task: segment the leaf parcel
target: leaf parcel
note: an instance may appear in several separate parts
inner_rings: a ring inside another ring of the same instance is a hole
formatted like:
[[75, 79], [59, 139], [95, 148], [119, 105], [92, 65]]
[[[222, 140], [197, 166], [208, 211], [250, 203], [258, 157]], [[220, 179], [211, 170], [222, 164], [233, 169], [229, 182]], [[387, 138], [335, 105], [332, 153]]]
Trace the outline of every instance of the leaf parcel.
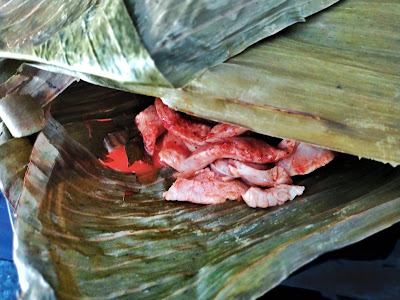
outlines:
[[[120, 130], [119, 114], [115, 115], [116, 103], [125, 109], [126, 125], [148, 100], [129, 101], [127, 94], [98, 87], [86, 87], [92, 92], [85, 97], [78, 97], [85, 88], [82, 83], [71, 86], [54, 104], [54, 114], [64, 125], [49, 117], [45, 128], [39, 135], [34, 145], [17, 213], [16, 228], [18, 241], [15, 255], [23, 292], [26, 297], [39, 295], [62, 299], [87, 298], [105, 299], [126, 298], [196, 298], [200, 299], [255, 298], [273, 287], [298, 268], [323, 253], [360, 240], [400, 220], [400, 177], [399, 168], [343, 155], [329, 165], [311, 174], [298, 179], [296, 183], [307, 186], [304, 195], [280, 207], [265, 210], [251, 209], [241, 202], [229, 201], [221, 205], [204, 206], [187, 203], [168, 202], [160, 198], [172, 181], [171, 172], [166, 168], [161, 171], [157, 180], [146, 186], [141, 185], [134, 174], [126, 174], [104, 167], [89, 149], [99, 149], [97, 138], [90, 139], [88, 127], [85, 148], [72, 137], [82, 135], [80, 127], [74, 124], [97, 121], [96, 109], [92, 116], [83, 121], [78, 109], [80, 103], [90, 103], [92, 98], [103, 108], [111, 107], [109, 116], [101, 109], [97, 110], [104, 117], [109, 117], [109, 131]], [[75, 98], [69, 103], [64, 100], [69, 97]]]

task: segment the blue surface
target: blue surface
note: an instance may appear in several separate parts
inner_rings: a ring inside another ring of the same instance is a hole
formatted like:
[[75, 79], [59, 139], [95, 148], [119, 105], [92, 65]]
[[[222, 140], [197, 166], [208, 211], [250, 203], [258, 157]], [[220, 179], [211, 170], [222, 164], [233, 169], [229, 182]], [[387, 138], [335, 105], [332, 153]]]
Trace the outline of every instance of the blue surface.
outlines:
[[0, 287], [1, 285], [0, 294], [0, 299], [4, 300], [8, 300], [17, 299], [17, 294], [19, 290], [19, 287], [17, 271], [13, 262], [13, 261], [4, 260], [0, 260]]
[[12, 255], [12, 250], [13, 232], [11, 226], [11, 224], [6, 201], [3, 195], [0, 192], [0, 249], [0, 259], [12, 261], [13, 260]]
[[12, 257], [13, 231], [12, 230], [8, 207], [5, 199], [0, 192], [0, 259], [0, 300], [6, 300], [17, 299], [17, 294], [19, 290], [19, 287], [17, 271]]

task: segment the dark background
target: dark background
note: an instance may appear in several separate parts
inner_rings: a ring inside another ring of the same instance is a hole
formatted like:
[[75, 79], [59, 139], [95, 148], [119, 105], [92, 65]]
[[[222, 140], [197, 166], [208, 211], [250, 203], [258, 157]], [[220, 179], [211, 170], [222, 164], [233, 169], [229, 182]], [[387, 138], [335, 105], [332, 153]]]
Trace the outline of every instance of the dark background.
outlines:
[[[297, 271], [279, 285], [259, 299], [305, 299], [309, 300], [318, 299], [336, 299], [340, 300], [355, 299], [372, 299], [376, 300], [385, 299], [400, 299], [400, 222], [391, 227], [357, 243], [333, 252], [326, 253]], [[0, 292], [0, 300], [16, 299], [19, 288], [17, 273], [12, 258], [12, 241], [13, 233], [10, 220], [8, 205], [0, 193]]]

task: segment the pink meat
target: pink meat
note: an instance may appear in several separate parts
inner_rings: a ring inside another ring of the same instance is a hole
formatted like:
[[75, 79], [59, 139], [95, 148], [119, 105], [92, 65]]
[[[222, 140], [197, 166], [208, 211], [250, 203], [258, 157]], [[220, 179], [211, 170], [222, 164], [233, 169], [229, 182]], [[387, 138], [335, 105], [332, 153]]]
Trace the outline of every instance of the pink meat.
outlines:
[[277, 147], [279, 149], [286, 149], [289, 154], [293, 153], [293, 152], [297, 147], [297, 146], [301, 143], [293, 140], [291, 140], [285, 139], [287, 140], [282, 140]]
[[180, 166], [182, 163], [191, 153], [187, 148], [181, 139], [178, 138], [168, 131], [163, 137], [161, 144], [161, 148], [158, 154], [160, 161], [173, 168], [176, 170], [180, 170]]
[[272, 187], [281, 184], [291, 184], [292, 180], [285, 170], [281, 167], [276, 167], [266, 170], [260, 170], [252, 167], [242, 162], [230, 159], [220, 159], [211, 164], [211, 168], [216, 172], [222, 175], [224, 175], [230, 179], [235, 178], [240, 178], [251, 185], [255, 185], [263, 187]]
[[[325, 149], [317, 147], [304, 143], [296, 142], [296, 145], [292, 154], [276, 163], [276, 165], [281, 167], [286, 170], [290, 176], [306, 174], [310, 173], [315, 170], [327, 164], [332, 161], [335, 155], [332, 151]], [[283, 140], [277, 147], [283, 149], [286, 147], [286, 140]]]
[[196, 121], [193, 119], [186, 119], [180, 113], [173, 110], [163, 103], [161, 99], [157, 98], [155, 101], [155, 106], [158, 114], [165, 128], [176, 136], [182, 139], [190, 150], [192, 151], [196, 150], [199, 146], [218, 141], [224, 138], [236, 136], [242, 134], [247, 131], [247, 129], [234, 125], [221, 123], [212, 127], [200, 121]]
[[223, 158], [231, 158], [245, 162], [249, 162], [263, 164], [271, 162], [275, 162], [287, 156], [286, 150], [276, 149], [265, 142], [251, 137], [231, 137], [215, 143], [206, 145], [201, 147], [190, 155], [186, 160], [182, 162], [178, 171], [183, 172], [189, 171], [193, 172], [203, 168], [217, 160]]
[[199, 181], [218, 181], [222, 182], [226, 181], [221, 175], [208, 168], [209, 167], [202, 169], [195, 172], [196, 173], [190, 172], [178, 172], [174, 174], [175, 179], [176, 178], [189, 179]]
[[152, 156], [154, 153], [155, 148], [156, 140], [165, 130], [163, 126], [162, 122], [157, 113], [154, 105], [151, 105], [143, 111], [138, 114], [135, 118], [135, 121], [138, 129], [141, 133], [143, 137], [144, 145], [147, 152]]
[[220, 124], [215, 125], [210, 131], [207, 136], [205, 142], [210, 143], [216, 142], [224, 138], [227, 138], [237, 136], [242, 134], [246, 132], [247, 130], [248, 129], [238, 126], [224, 123], [220, 123]]
[[195, 145], [200, 145], [204, 141], [211, 129], [211, 127], [205, 124], [184, 118], [181, 114], [171, 109], [161, 101], [158, 97], [155, 101], [155, 107], [165, 129], [172, 133], [181, 139], [185, 142], [189, 142]]
[[284, 204], [287, 200], [293, 200], [297, 196], [303, 193], [305, 188], [303, 186], [289, 185], [283, 184], [267, 189], [263, 189], [256, 187], [250, 187], [247, 191], [243, 196], [243, 200], [245, 201], [247, 205], [254, 208], [258, 207], [263, 208]]
[[198, 173], [191, 177], [185, 178], [178, 178], [170, 188], [164, 195], [166, 200], [181, 201], [186, 201], [199, 204], [219, 204], [224, 202], [227, 200], [241, 200], [243, 195], [249, 187], [239, 180], [235, 180], [227, 182], [222, 181], [217, 175], [208, 168], [205, 169], [198, 171]]

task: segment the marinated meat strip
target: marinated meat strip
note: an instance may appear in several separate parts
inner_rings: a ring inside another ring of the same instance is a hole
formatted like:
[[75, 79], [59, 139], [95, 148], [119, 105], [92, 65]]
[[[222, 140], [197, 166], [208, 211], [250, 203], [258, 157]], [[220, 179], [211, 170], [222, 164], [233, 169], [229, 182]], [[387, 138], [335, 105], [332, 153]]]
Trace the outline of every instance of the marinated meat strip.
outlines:
[[201, 148], [201, 145], [197, 143], [198, 144], [191, 142], [193, 141], [185, 140], [184, 143], [188, 149], [192, 152], [197, 150], [200, 146]]
[[214, 162], [215, 160], [223, 158], [231, 158], [245, 162], [249, 162], [263, 164], [277, 161], [287, 156], [287, 151], [284, 149], [277, 149], [271, 146], [264, 141], [249, 137], [230, 137], [217, 142], [203, 146], [191, 154], [186, 160], [182, 162], [178, 171], [183, 172], [191, 171], [192, 172], [199, 170]]
[[238, 136], [248, 131], [247, 129], [239, 126], [224, 123], [220, 123], [220, 124], [215, 125], [210, 131], [207, 136], [205, 142], [210, 143], [218, 141], [224, 138]]
[[291, 140], [282, 140], [276, 148], [259, 138], [247, 136], [240, 136], [248, 130], [238, 126], [222, 123], [216, 124], [202, 119], [186, 117], [182, 114], [171, 109], [158, 98], [154, 104], [136, 116], [135, 121], [143, 137], [147, 152], [152, 156], [158, 150], [158, 160], [178, 171], [175, 175], [176, 181], [164, 195], [166, 200], [185, 201], [201, 204], [218, 204], [230, 200], [243, 200], [251, 207], [257, 207], [264, 208], [282, 204], [305, 192], [303, 186], [292, 185], [291, 175], [307, 174], [328, 163], [334, 158], [334, 152]]
[[155, 107], [165, 129], [182, 139], [191, 151], [195, 151], [200, 146], [220, 140], [229, 137], [237, 136], [247, 131], [245, 128], [234, 125], [226, 124], [222, 123], [218, 124], [213, 127], [198, 121], [190, 120], [185, 118], [179, 113], [171, 109], [161, 101], [158, 97], [155, 102]]
[[[335, 156], [333, 152], [329, 150], [313, 146], [305, 143], [299, 142], [295, 142], [296, 144], [292, 153], [292, 154], [276, 163], [276, 165], [282, 167], [287, 171], [290, 176], [306, 174], [310, 173], [315, 170], [329, 163]], [[283, 140], [277, 147], [284, 150], [287, 144], [287, 140]]]
[[187, 201], [199, 204], [219, 204], [224, 202], [227, 200], [241, 200], [243, 195], [249, 187], [240, 180], [234, 180], [227, 182], [223, 181], [220, 177], [208, 168], [201, 170], [198, 173], [191, 177], [185, 178], [178, 178], [170, 188], [164, 195], [166, 200], [183, 201]]
[[211, 126], [198, 122], [192, 120], [186, 119], [179, 113], [171, 109], [161, 101], [158, 97], [155, 101], [155, 107], [165, 129], [172, 133], [177, 137], [181, 139], [185, 142], [196, 145], [201, 145], [211, 130]]
[[191, 153], [181, 139], [178, 138], [168, 131], [162, 138], [161, 146], [158, 155], [160, 161], [173, 168], [179, 171], [182, 163]]
[[176, 173], [179, 174], [176, 178], [180, 178], [194, 180], [203, 182], [204, 181], [218, 181], [223, 182], [225, 181], [219, 174], [215, 172], [211, 169], [207, 167], [207, 168], [202, 169], [190, 174], [186, 173]]
[[222, 178], [227, 178], [231, 179], [236, 178], [241, 178], [246, 182], [252, 185], [256, 185], [262, 187], [272, 187], [281, 184], [291, 184], [292, 180], [286, 171], [281, 167], [275, 167], [268, 170], [262, 170], [256, 169], [250, 166], [245, 163], [235, 160], [229, 159], [220, 159], [211, 164], [211, 169], [220, 174], [226, 176]]
[[268, 170], [274, 167], [274, 163], [261, 164], [246, 162], [241, 162], [245, 165], [254, 169], [261, 170]]
[[243, 196], [243, 200], [245, 201], [247, 205], [254, 208], [258, 207], [263, 208], [284, 204], [287, 200], [292, 200], [303, 193], [305, 188], [303, 186], [291, 185], [282, 184], [268, 189], [263, 189], [256, 187], [250, 187], [247, 191]]
[[141, 133], [143, 138], [145, 148], [151, 157], [154, 153], [156, 143], [156, 139], [163, 133], [166, 131], [161, 120], [158, 115], [154, 105], [151, 105], [143, 111], [138, 114], [135, 118], [135, 121], [138, 129]]
[[300, 143], [293, 140], [284, 139], [278, 144], [277, 148], [280, 149], [285, 149], [290, 154], [294, 152], [294, 151]]

